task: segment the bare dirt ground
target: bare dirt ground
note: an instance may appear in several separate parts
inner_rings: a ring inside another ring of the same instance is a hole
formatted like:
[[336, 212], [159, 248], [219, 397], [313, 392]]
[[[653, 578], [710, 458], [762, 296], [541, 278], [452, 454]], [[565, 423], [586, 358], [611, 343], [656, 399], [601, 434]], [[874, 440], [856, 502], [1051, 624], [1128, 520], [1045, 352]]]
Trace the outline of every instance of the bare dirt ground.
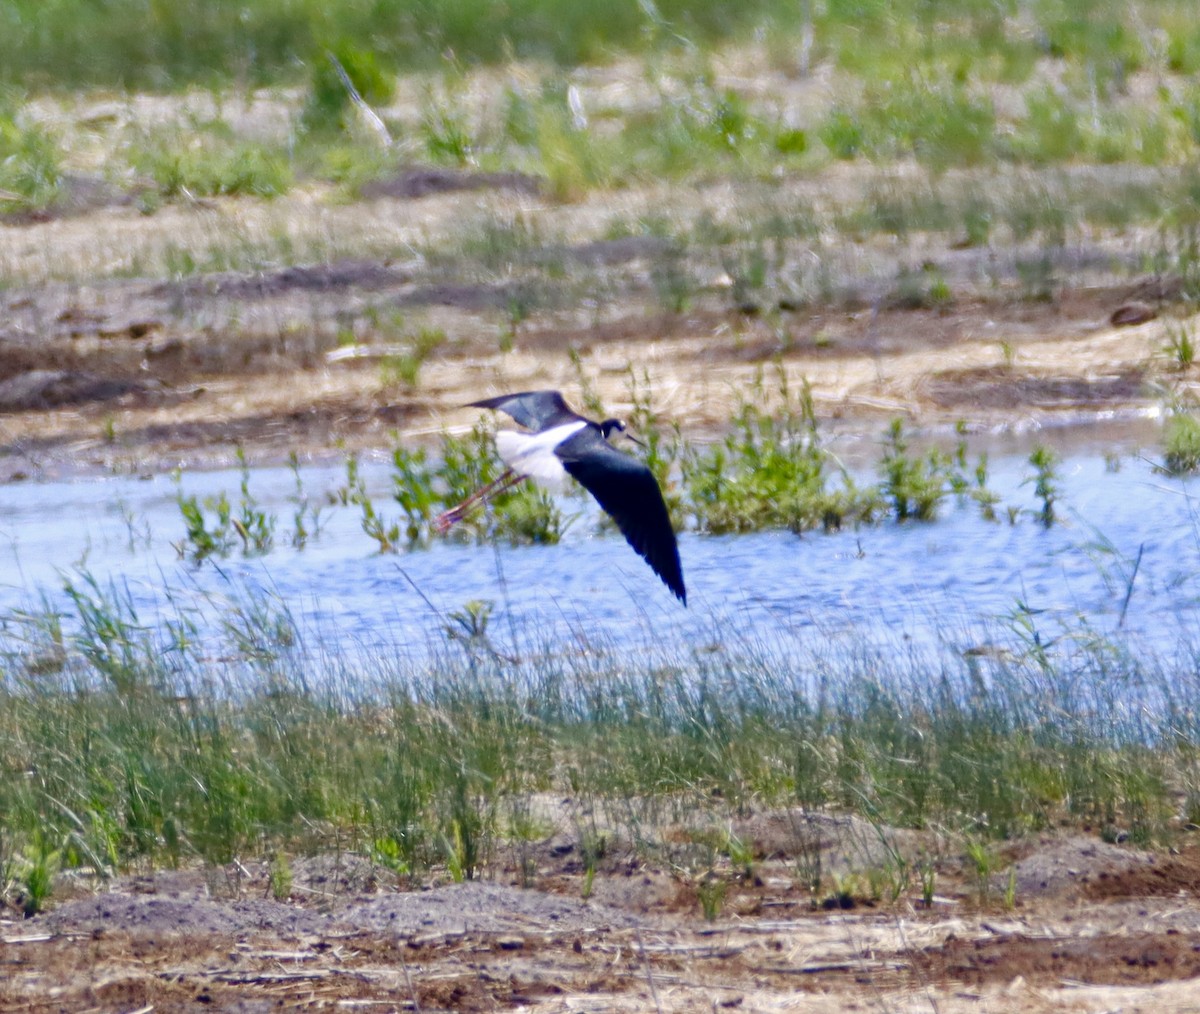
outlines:
[[[838, 291], [826, 304], [797, 304], [770, 290], [743, 299], [713, 256], [688, 251], [689, 299], [681, 312], [666, 312], [654, 289], [667, 252], [655, 237], [603, 238], [603, 209], [547, 206], [526, 183], [414, 170], [381, 184], [374, 199], [310, 213], [333, 235], [380, 227], [395, 244], [453, 242], [458, 218], [469, 212], [475, 223], [536, 221], [548, 236], [580, 235], [578, 242], [547, 240], [546, 252], [497, 270], [427, 257], [342, 257], [320, 264], [191, 274], [166, 280], [117, 275], [84, 281], [20, 281], [20, 272], [51, 264], [97, 268], [87, 252], [107, 260], [178, 234], [181, 244], [258, 227], [256, 213], [220, 200], [159, 211], [152, 227], [132, 207], [101, 207], [81, 217], [7, 227], [17, 273], [0, 295], [0, 480], [86, 469], [128, 472], [229, 463], [239, 445], [253, 462], [382, 449], [393, 440], [428, 441], [443, 428], [471, 421], [462, 403], [505, 390], [556, 387], [577, 395], [582, 376], [615, 413], [629, 404], [630, 366], [650, 379], [655, 407], [693, 439], [718, 433], [764, 363], [781, 363], [792, 383], [811, 383], [819, 415], [832, 426], [875, 432], [893, 415], [933, 428], [963, 419], [975, 429], [1020, 428], [1144, 415], [1191, 382], [1167, 351], [1170, 302], [1173, 280], [1114, 271], [1121, 240], [1052, 252], [1048, 298], [1033, 299], [1014, 282], [1019, 250], [906, 247], [854, 250], [830, 266]], [[917, 277], [934, 263], [954, 297], [931, 307], [897, 293], [897, 274], [916, 260]], [[406, 354], [420, 329], [437, 329], [446, 339], [425, 356], [414, 381], [400, 379], [388, 358]], [[621, 197], [621, 215], [653, 206], [655, 194]], [[311, 202], [269, 212], [272, 221], [309, 214]], [[730, 195], [716, 186], [698, 199], [718, 205]], [[514, 324], [512, 306], [523, 299], [532, 305]], [[553, 274], [540, 270], [537, 257], [553, 259]]]
[[[265, 212], [218, 201], [162, 209], [151, 221], [121, 203], [89, 208], [75, 218], [2, 226], [12, 275], [0, 293], [0, 482], [90, 470], [133, 472], [229, 463], [237, 446], [254, 462], [384, 450], [393, 439], [431, 442], [442, 428], [471, 422], [463, 403], [498, 391], [557, 386], [577, 399], [581, 375], [615, 413], [628, 406], [631, 364], [650, 378], [656, 407], [691, 439], [718, 433], [764, 364], [781, 364], [792, 384], [807, 378], [824, 424], [870, 434], [896, 414], [933, 430], [963, 418], [976, 431], [1143, 417], [1193, 383], [1166, 350], [1172, 281], [1107, 270], [1112, 248], [1059, 251], [1050, 298], [1029, 299], [1000, 268], [979, 284], [979, 265], [1003, 261], [1011, 251], [904, 248], [903, 259], [931, 258], [954, 286], [953, 300], [917, 307], [892, 295], [897, 251], [858, 251], [837, 273], [871, 277], [823, 304], [735, 298], [719, 264], [692, 264], [696, 288], [685, 309], [668, 313], [655, 297], [653, 275], [663, 248], [650, 238], [603, 239], [601, 202], [620, 201], [622, 214], [655, 205], [656, 194], [603, 196], [568, 209], [545, 205], [527, 179], [454, 180], [433, 175], [399, 180], [352, 208], [301, 204]], [[355, 856], [294, 857], [291, 894], [273, 899], [266, 867], [146, 873], [105, 883], [63, 876], [46, 914], [0, 922], [0, 1011], [349, 1009], [442, 1011], [573, 1010], [1200, 1011], [1200, 843], [1182, 831], [1180, 849], [1144, 851], [1071, 834], [1012, 845], [1001, 872], [982, 885], [959, 855], [932, 837], [892, 831], [895, 854], [879, 855], [877, 830], [826, 818], [774, 813], [746, 820], [736, 831], [754, 853], [750, 869], [717, 868], [707, 880], [613, 846], [590, 884], [576, 841], [563, 831], [496, 865], [487, 883], [414, 884]], [[511, 308], [527, 279], [408, 256], [336, 256], [319, 263], [146, 278], [130, 270], [37, 273], [29, 264], [62, 265], [199, 234], [246, 231], [248, 216], [313, 217], [332, 234], [389, 230], [398, 251], [426, 237], [453, 235], [466, 214], [549, 220], [558, 275], [609, 278], [608, 302], [548, 298], [516, 322]], [[387, 369], [419, 326], [446, 334], [409, 382]], [[914, 869], [933, 861], [937, 888], [927, 908]], [[879, 869], [897, 870], [895, 855], [906, 856], [906, 876], [868, 890]], [[824, 886], [808, 888], [819, 855]], [[831, 894], [831, 872], [850, 888]], [[726, 200], [719, 187], [696, 200]]]
[[[291, 896], [274, 901], [266, 867], [148, 873], [100, 885], [75, 881], [44, 916], [0, 923], [0, 1011], [353, 1009], [443, 1011], [715, 1011], [1194, 1011], [1200, 1008], [1200, 842], [1187, 840], [1179, 850], [1148, 852], [1105, 843], [1092, 835], [1049, 837], [1012, 846], [1003, 858], [1009, 869], [983, 882], [930, 835], [885, 831], [891, 856], [933, 864], [938, 879], [928, 908], [919, 885], [901, 877], [882, 891], [867, 891], [868, 871], [881, 869], [880, 831], [855, 821], [777, 812], [734, 823], [753, 851], [753, 863], [738, 871], [720, 867], [697, 879], [614, 846], [601, 861], [587, 899], [581, 854], [566, 834], [522, 846], [492, 881], [414, 885], [354, 855], [294, 859]], [[845, 887], [840, 894], [809, 891], [817, 855]], [[707, 918], [700, 898], [716, 883], [721, 891]]]
[[[8, 328], [26, 330], [31, 339], [0, 342], [0, 478], [85, 467], [142, 469], [228, 463], [239, 444], [256, 460], [388, 446], [393, 431], [416, 441], [470, 418], [459, 406], [490, 393], [545, 387], [577, 390], [579, 379], [566, 351], [579, 351], [592, 384], [613, 412], [628, 402], [629, 363], [649, 372], [657, 408], [691, 435], [712, 435], [725, 421], [763, 363], [782, 362], [792, 382], [808, 379], [821, 417], [835, 426], [875, 428], [897, 414], [921, 426], [939, 426], [964, 418], [975, 427], [1032, 427], [1140, 414], [1161, 404], [1164, 387], [1181, 381], [1166, 355], [1162, 321], [1113, 326], [1110, 315], [1131, 302], [1125, 289], [1069, 292], [1054, 302], [997, 307], [994, 302], [971, 301], [943, 310], [867, 307], [789, 315], [790, 338], [781, 345], [775, 326], [733, 310], [703, 309], [676, 315], [644, 314], [582, 328], [534, 323], [522, 330], [511, 352], [496, 352], [494, 339], [464, 339], [427, 360], [414, 387], [383, 381], [378, 357], [343, 357], [313, 336], [239, 335], [236, 351], [225, 334], [205, 339], [177, 333], [161, 309], [175, 294], [139, 284], [144, 291], [120, 292], [117, 311], [78, 292], [45, 294], [35, 313], [50, 326], [25, 328], [34, 308], [7, 303]], [[260, 299], [284, 304], [309, 294], [306, 286], [349, 287], [371, 272], [394, 300], [406, 285], [372, 265], [348, 264], [314, 279], [290, 268], [258, 281], [266, 295], [204, 291], [187, 297], [217, 301]], [[416, 297], [442, 300], [446, 315], [479, 297], [468, 288]]]

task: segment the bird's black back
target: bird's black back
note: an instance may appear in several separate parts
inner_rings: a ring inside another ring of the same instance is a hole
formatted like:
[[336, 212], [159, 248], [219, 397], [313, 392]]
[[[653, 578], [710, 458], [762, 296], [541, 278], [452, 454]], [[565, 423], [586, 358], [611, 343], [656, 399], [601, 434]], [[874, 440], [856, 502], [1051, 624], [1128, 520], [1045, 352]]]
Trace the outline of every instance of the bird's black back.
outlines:
[[469, 403], [469, 407], [487, 408], [502, 411], [511, 416], [516, 422], [530, 430], [538, 432], [583, 418], [569, 408], [561, 394], [554, 390], [515, 393]]
[[645, 464], [613, 448], [603, 436], [598, 426], [591, 424], [559, 445], [555, 451], [569, 474], [583, 485], [614, 520], [629, 544], [649, 565], [673, 593], [686, 605], [686, 592], [676, 539], [667, 508], [657, 481]]

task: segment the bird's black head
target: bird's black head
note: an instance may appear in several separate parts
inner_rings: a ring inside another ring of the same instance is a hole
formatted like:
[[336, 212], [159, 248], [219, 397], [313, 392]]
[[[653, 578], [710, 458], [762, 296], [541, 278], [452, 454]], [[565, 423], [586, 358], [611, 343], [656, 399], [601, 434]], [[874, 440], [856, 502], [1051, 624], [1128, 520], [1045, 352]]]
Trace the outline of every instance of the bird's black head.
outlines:
[[606, 440], [610, 438], [611, 434], [615, 432], [624, 435], [624, 437], [641, 447], [645, 448], [646, 446], [643, 442], [628, 432], [624, 423], [620, 420], [613, 418], [602, 421], [599, 425], [603, 435]]

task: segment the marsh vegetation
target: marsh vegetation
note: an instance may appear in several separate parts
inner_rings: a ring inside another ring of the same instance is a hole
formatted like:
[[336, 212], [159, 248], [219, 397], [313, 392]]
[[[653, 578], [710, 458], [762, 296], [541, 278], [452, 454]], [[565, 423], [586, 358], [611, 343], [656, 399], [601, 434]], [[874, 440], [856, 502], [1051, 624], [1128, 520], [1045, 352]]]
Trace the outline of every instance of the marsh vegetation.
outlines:
[[[1145, 656], [1083, 627], [1047, 639], [1034, 612], [1015, 613], [1008, 645], [982, 652], [906, 653], [896, 645], [750, 644], [733, 637], [708, 647], [662, 642], [632, 650], [599, 644], [577, 653], [489, 629], [489, 609], [477, 603], [447, 617], [442, 649], [428, 662], [383, 656], [340, 666], [324, 645], [307, 646], [286, 613], [266, 598], [227, 611], [218, 653], [182, 614], [149, 628], [119, 590], [83, 580], [71, 585], [70, 611], [6, 618], [0, 719], [8, 778], [0, 791], [6, 817], [3, 860], [11, 890], [37, 907], [50, 888], [33, 883], [41, 848], [53, 848], [56, 862], [109, 876], [138, 864], [229, 863], [242, 856], [348, 849], [419, 879], [439, 869], [458, 879], [492, 875], [521, 843], [545, 837], [563, 816], [538, 814], [546, 799], [566, 799], [580, 840], [599, 833], [683, 865], [712, 859], [695, 845], [734, 815], [792, 807], [853, 813], [879, 826], [938, 830], [952, 839], [990, 842], [1070, 824], [1152, 845], [1200, 816], [1192, 655]], [[657, 836], [668, 825], [699, 837], [681, 844]], [[818, 878], [810, 884], [817, 902], [831, 886]]]
[[[642, 455], [659, 480], [676, 528], [714, 535], [781, 529], [797, 534], [815, 530], [835, 531], [883, 522], [932, 522], [947, 501], [975, 504], [984, 520], [1014, 523], [1031, 515], [1048, 527], [1055, 522], [1057, 456], [1040, 443], [1030, 452], [1027, 484], [1034, 487], [1037, 509], [1015, 503], [1003, 508], [1000, 495], [989, 487], [988, 454], [981, 451], [972, 462], [962, 424], [952, 447], [911, 447], [901, 419], [893, 419], [878, 440], [877, 483], [851, 471], [823, 444], [810, 390], [790, 391], [785, 373], [775, 370], [773, 379], [764, 371], [739, 406], [723, 442], [701, 443], [685, 440], [677, 424], [666, 426], [653, 406], [650, 387], [630, 373], [630, 422], [646, 446]], [[464, 434], [444, 433], [435, 452], [397, 439], [390, 456], [391, 500], [381, 500], [367, 487], [358, 457], [346, 458], [344, 481], [332, 490], [307, 492], [300, 463], [291, 458], [296, 490], [291, 544], [300, 550], [319, 534], [321, 515], [344, 507], [360, 512], [362, 529], [382, 553], [419, 549], [439, 538], [479, 543], [552, 544], [586, 511], [583, 487], [570, 482], [564, 502], [531, 483], [519, 484], [466, 515], [463, 522], [439, 534], [432, 522], [440, 514], [498, 478], [502, 468], [493, 443], [493, 421], [482, 417]], [[184, 534], [174, 543], [180, 556], [197, 563], [232, 555], [259, 556], [272, 550], [281, 515], [261, 506], [252, 489], [252, 474], [240, 449], [241, 483], [235, 497], [224, 490], [204, 497], [180, 492], [177, 498]], [[1172, 428], [1165, 433], [1164, 469], [1178, 474], [1187, 471]], [[613, 526], [602, 515], [596, 523], [600, 532]]]

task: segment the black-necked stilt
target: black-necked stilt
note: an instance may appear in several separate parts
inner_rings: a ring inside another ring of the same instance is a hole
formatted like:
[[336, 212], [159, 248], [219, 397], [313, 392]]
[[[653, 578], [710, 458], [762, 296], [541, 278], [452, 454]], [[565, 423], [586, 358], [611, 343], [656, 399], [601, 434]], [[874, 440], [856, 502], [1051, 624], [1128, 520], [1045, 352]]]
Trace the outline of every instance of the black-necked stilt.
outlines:
[[613, 432], [625, 432], [624, 424], [615, 418], [596, 423], [572, 411], [558, 391], [533, 391], [506, 395], [472, 402], [469, 406], [503, 411], [531, 432], [499, 431], [496, 435], [497, 452], [508, 467], [503, 475], [436, 519], [435, 528], [444, 532], [467, 513], [473, 505], [507, 489], [528, 477], [551, 487], [560, 487], [567, 474], [579, 481], [614, 520], [630, 545], [686, 606], [686, 593], [676, 540], [661, 490], [649, 468], [643, 463], [613, 448], [607, 440]]

